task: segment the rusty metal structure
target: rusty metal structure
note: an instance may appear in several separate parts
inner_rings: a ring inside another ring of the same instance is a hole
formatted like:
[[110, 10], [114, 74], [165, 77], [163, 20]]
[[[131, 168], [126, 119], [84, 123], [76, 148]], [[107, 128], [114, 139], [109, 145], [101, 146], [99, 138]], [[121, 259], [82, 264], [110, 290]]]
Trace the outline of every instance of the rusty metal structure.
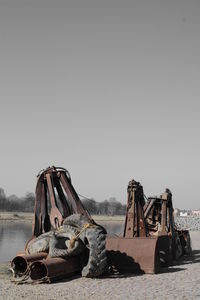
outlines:
[[[25, 253], [18, 254], [12, 261], [11, 266], [15, 274], [26, 277], [27, 273], [33, 281], [43, 280], [50, 282], [67, 276], [71, 276], [75, 273], [82, 272], [82, 276], [93, 277], [101, 275], [107, 267], [107, 262], [113, 270], [120, 272], [136, 272], [153, 274], [159, 272], [162, 266], [169, 266], [172, 262], [183, 254], [189, 254], [191, 250], [189, 231], [185, 230], [177, 230], [174, 221], [173, 215], [172, 192], [168, 189], [160, 196], [146, 198], [144, 194], [142, 185], [135, 180], [131, 180], [128, 185], [127, 192], [127, 209], [123, 234], [122, 236], [105, 236], [106, 232], [104, 228], [96, 224], [88, 212], [83, 205], [71, 182], [71, 178], [69, 172], [63, 168], [57, 168], [53, 166], [39, 172], [36, 186], [34, 216], [32, 227], [32, 237], [26, 244], [25, 249]], [[52, 250], [51, 246], [57, 243], [61, 237], [68, 238], [67, 242], [70, 247], [63, 250], [59, 245]], [[72, 235], [69, 237], [65, 231], [71, 228]], [[45, 247], [41, 246], [42, 241], [46, 241]], [[40, 250], [36, 249], [40, 244]]]
[[29, 279], [36, 281], [40, 281], [50, 282], [67, 276], [71, 276], [75, 273], [79, 272], [82, 276], [92, 278], [100, 276], [107, 267], [106, 244], [106, 232], [104, 228], [96, 223], [94, 221], [83, 205], [71, 182], [71, 178], [69, 172], [63, 168], [53, 166], [39, 172], [36, 186], [34, 216], [32, 226], [32, 235], [25, 246], [25, 253], [18, 254], [11, 262], [11, 268], [15, 277], [22, 277], [22, 281]]
[[32, 238], [36, 237], [45, 232], [48, 232], [51, 228], [58, 229], [62, 224], [65, 218], [72, 214], [82, 214], [87, 217], [90, 222], [94, 222], [89, 213], [85, 208], [79, 198], [72, 184], [70, 174], [66, 169], [62, 168], [57, 168], [53, 166], [39, 172], [37, 182], [35, 196], [36, 194], [35, 200], [34, 219], [32, 229]]
[[17, 276], [21, 276], [25, 275], [28, 269], [28, 266], [34, 262], [40, 260], [47, 258], [47, 256], [48, 254], [44, 252], [40, 252], [40, 253], [31, 254], [22, 253], [18, 253], [16, 257], [12, 260], [11, 265], [11, 266], [14, 271], [16, 275]]
[[166, 189], [164, 193], [159, 196], [149, 197], [144, 207], [144, 216], [149, 232], [151, 236], [157, 235], [158, 236], [168, 236], [170, 244], [170, 261], [175, 260], [184, 254], [191, 254], [191, 245], [189, 231], [187, 230], [178, 230], [175, 225], [173, 213], [172, 194], [170, 190]]
[[80, 257], [74, 256], [66, 258], [49, 258], [33, 262], [30, 266], [30, 277], [33, 281], [37, 281], [42, 280], [50, 283], [68, 276], [72, 276], [78, 273], [80, 273], [81, 267]]
[[14, 272], [17, 276], [21, 276], [29, 272], [30, 278], [33, 280], [40, 280], [44, 276], [50, 282], [61, 277], [72, 275], [76, 272], [80, 272], [82, 268], [79, 256], [63, 258], [54, 258], [48, 257], [48, 253], [41, 252], [29, 254], [27, 250], [30, 243], [32, 243], [36, 238], [45, 233], [47, 233], [51, 230], [58, 230], [63, 225], [63, 221], [70, 215], [77, 214], [84, 216], [89, 224], [96, 225], [89, 213], [84, 207], [77, 194], [71, 182], [71, 178], [69, 172], [63, 168], [57, 168], [53, 166], [39, 172], [37, 180], [35, 195], [35, 200], [34, 217], [32, 227], [32, 236], [25, 246], [25, 253], [20, 253], [12, 260], [11, 265]]
[[[169, 266], [172, 262], [172, 260], [177, 258], [183, 253], [180, 249], [186, 248], [186, 244], [189, 244], [189, 232], [184, 231], [178, 232], [174, 225], [172, 199], [172, 194], [168, 189], [159, 197], [149, 197], [146, 203], [142, 185], [140, 183], [133, 180], [129, 182], [127, 192], [128, 196], [127, 203], [127, 210], [124, 228], [124, 232], [122, 237], [112, 236], [108, 236], [106, 245], [109, 264], [116, 270], [122, 272], [136, 272], [149, 273], [153, 274], [158, 272], [162, 266]], [[182, 236], [182, 244], [179, 242]]]

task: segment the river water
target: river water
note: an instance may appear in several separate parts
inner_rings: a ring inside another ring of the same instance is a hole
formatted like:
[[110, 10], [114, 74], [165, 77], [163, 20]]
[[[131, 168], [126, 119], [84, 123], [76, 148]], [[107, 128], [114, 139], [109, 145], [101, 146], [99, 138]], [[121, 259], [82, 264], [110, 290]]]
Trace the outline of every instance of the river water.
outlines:
[[[18, 252], [22, 252], [24, 251], [24, 247], [26, 243], [30, 238], [32, 229], [31, 222], [5, 221], [0, 221], [0, 263], [4, 263], [10, 261], [15, 257]], [[114, 234], [119, 235], [122, 233], [123, 229], [123, 222], [114, 222], [116, 221], [105, 222], [99, 221], [98, 223], [106, 228], [108, 234]]]

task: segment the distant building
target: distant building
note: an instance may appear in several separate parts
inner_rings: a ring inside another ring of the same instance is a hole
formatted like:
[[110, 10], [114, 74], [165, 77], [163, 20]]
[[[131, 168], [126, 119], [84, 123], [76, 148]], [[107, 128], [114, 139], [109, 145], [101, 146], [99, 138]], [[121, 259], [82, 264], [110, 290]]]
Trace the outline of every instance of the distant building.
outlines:
[[185, 210], [185, 209], [183, 210], [176, 208], [174, 210], [174, 216], [177, 217], [185, 217], [189, 216], [194, 217], [200, 217], [200, 209], [198, 210]]
[[193, 217], [194, 216], [200, 217], [200, 210], [193, 210], [192, 213]]
[[186, 211], [180, 211], [180, 217], [184, 217], [188, 216], [188, 212]]

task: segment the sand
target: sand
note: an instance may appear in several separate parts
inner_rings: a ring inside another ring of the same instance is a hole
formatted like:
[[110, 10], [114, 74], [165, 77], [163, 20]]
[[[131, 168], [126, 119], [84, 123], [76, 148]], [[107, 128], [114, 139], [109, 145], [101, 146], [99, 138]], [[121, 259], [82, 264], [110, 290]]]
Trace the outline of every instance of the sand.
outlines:
[[68, 280], [51, 284], [41, 284], [33, 285], [29, 284], [17, 285], [11, 282], [8, 275], [0, 276], [0, 299], [55, 299], [93, 299], [97, 300], [104, 299], [183, 299], [200, 299], [200, 231], [196, 232], [191, 232], [192, 243], [193, 247], [193, 256], [190, 258], [185, 260], [181, 260], [171, 267], [163, 269], [161, 273], [153, 275], [137, 275], [113, 277], [107, 277], [99, 279], [91, 279], [78, 277]]

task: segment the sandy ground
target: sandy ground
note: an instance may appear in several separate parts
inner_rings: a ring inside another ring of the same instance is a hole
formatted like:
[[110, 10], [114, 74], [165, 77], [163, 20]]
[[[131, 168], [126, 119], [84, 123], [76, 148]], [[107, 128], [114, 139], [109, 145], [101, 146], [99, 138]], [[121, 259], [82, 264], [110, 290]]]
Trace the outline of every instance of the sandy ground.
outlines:
[[154, 275], [137, 275], [117, 277], [110, 277], [98, 279], [90, 279], [78, 277], [60, 282], [51, 284], [46, 284], [30, 285], [32, 284], [17, 285], [11, 282], [8, 276], [0, 276], [0, 299], [55, 299], [110, 299], [193, 299], [200, 299], [200, 231], [198, 232], [191, 232], [192, 243], [193, 247], [193, 257], [189, 259], [180, 261], [172, 267], [163, 269], [162, 273]]

